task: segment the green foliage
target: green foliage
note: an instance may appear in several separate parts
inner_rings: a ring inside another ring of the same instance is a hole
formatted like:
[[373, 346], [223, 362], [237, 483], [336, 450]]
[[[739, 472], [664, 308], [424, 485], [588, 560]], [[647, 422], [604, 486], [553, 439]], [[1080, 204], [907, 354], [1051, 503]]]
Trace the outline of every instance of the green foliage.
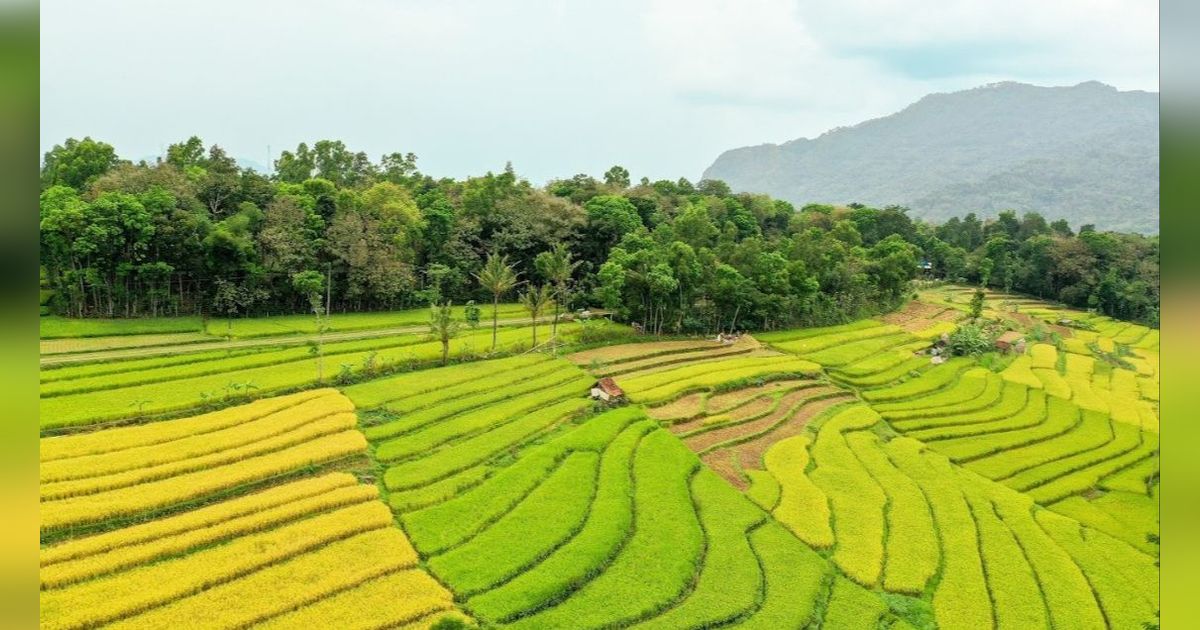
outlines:
[[949, 335], [948, 348], [954, 356], [979, 356], [992, 350], [993, 339], [986, 328], [977, 323], [966, 323], [957, 327], [957, 329]]

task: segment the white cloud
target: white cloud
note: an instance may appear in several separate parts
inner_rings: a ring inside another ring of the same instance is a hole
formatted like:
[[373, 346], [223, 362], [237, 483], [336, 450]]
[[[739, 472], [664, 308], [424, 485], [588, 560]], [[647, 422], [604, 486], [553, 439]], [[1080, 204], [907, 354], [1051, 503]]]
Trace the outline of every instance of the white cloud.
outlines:
[[[951, 1], [825, 0], [635, 0], [499, 3], [480, 0], [376, 0], [165, 3], [154, 0], [46, 0], [42, 5], [42, 143], [45, 148], [70, 136], [92, 135], [114, 143], [125, 156], [141, 158], [193, 133], [257, 162], [301, 141], [335, 137], [374, 156], [393, 150], [414, 151], [430, 174], [461, 176], [501, 168], [507, 159], [535, 182], [579, 172], [598, 174], [613, 163], [625, 164], [636, 177], [695, 177], [723, 150], [737, 146], [782, 141], [893, 112], [925, 94], [1005, 79], [1057, 84], [1097, 79], [1125, 88], [1156, 89], [1156, 7], [1144, 0], [968, 2]], [[897, 50], [938, 53], [938, 46], [991, 55], [985, 64], [944, 68], [928, 78], [906, 71]]]

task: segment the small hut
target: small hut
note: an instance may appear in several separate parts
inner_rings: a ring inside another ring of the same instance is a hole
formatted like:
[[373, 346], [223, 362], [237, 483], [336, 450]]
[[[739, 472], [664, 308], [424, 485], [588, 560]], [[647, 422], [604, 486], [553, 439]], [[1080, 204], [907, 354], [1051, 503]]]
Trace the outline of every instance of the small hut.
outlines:
[[1026, 341], [1021, 333], [1014, 331], [1006, 331], [997, 338], [995, 342], [996, 349], [1002, 352], [1014, 352], [1018, 354], [1023, 354], [1025, 350]]
[[606, 402], [615, 402], [624, 398], [624, 392], [615, 382], [611, 377], [604, 377], [597, 381], [593, 386], [591, 390], [591, 398]]

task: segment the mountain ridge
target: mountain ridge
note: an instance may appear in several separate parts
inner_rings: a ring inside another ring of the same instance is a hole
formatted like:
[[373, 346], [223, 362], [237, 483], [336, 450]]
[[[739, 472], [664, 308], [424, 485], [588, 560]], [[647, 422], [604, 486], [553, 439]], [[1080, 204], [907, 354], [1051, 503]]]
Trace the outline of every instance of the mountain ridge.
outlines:
[[908, 206], [916, 217], [938, 220], [972, 211], [991, 216], [1002, 210], [1037, 211], [1052, 219], [1066, 218], [1074, 225], [1093, 223], [1099, 228], [1154, 233], [1158, 231], [1158, 93], [1137, 90], [1123, 91], [1093, 80], [1072, 86], [1045, 87], [1006, 81], [955, 92], [929, 94], [896, 113], [833, 129], [817, 136], [726, 150], [704, 173], [703, 178], [724, 180], [736, 190], [766, 193], [796, 203], [860, 203]]

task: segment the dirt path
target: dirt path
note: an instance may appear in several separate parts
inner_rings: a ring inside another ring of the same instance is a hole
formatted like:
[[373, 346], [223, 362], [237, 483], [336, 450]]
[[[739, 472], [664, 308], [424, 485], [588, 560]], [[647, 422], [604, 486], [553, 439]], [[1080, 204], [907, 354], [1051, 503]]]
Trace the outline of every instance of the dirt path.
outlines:
[[[179, 354], [261, 347], [279, 347], [301, 345], [316, 341], [318, 335], [305, 333], [296, 335], [284, 335], [245, 339], [223, 340], [172, 345], [127, 348], [42, 356], [39, 363], [42, 367], [111, 360], [154, 357]], [[323, 342], [347, 341], [408, 334], [424, 334], [428, 332], [428, 325], [417, 325], [400, 327], [326, 333], [323, 337]], [[500, 327], [527, 325], [530, 318], [500, 319], [498, 323]], [[539, 324], [548, 324], [553, 318], [539, 318]]]

